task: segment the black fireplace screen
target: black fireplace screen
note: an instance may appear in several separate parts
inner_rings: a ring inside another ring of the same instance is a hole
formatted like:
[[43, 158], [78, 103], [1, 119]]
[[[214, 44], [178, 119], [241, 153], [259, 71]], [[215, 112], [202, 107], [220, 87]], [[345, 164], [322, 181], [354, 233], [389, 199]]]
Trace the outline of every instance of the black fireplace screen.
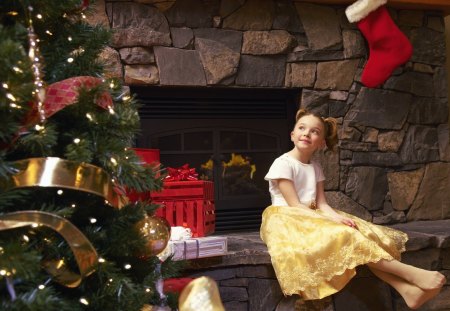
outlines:
[[161, 163], [165, 167], [179, 167], [187, 163], [198, 172], [201, 179], [213, 181], [215, 189], [216, 223], [216, 231], [233, 231], [254, 230], [259, 228], [262, 210], [270, 204], [268, 183], [263, 179], [275, 157], [289, 149], [289, 134], [293, 125], [293, 115], [297, 107], [298, 93], [291, 90], [231, 89], [216, 89], [204, 88], [187, 89], [135, 87], [131, 89], [143, 105], [140, 110], [142, 133], [137, 142], [137, 147], [146, 148], [155, 148], [160, 150]]

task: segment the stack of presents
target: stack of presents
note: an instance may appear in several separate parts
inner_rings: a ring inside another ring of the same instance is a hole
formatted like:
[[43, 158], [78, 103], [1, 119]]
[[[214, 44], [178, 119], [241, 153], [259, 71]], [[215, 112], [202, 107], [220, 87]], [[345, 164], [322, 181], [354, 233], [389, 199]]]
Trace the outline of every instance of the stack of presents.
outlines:
[[[166, 219], [172, 227], [170, 240], [167, 247], [158, 257], [167, 257], [173, 254], [173, 260], [184, 260], [225, 255], [227, 252], [227, 238], [222, 236], [210, 236], [215, 230], [214, 182], [210, 181], [198, 180], [197, 175], [194, 168], [189, 168], [188, 164], [178, 168], [167, 168], [167, 176], [165, 177], [162, 191], [158, 192], [153, 192], [149, 194], [152, 202], [160, 205], [156, 212], [156, 216], [162, 217]], [[150, 149], [134, 148], [135, 152], [147, 163], [160, 163], [159, 149]]]

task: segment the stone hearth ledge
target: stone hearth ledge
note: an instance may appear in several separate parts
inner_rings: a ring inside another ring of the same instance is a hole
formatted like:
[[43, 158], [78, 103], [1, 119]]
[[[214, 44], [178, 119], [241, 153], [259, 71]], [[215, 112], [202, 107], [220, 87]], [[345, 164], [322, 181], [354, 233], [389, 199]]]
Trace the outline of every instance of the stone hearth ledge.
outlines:
[[[242, 232], [240, 233], [232, 233], [220, 235], [227, 237], [228, 245], [228, 253], [222, 256], [190, 260], [189, 268], [194, 270], [199, 269], [234, 266], [245, 265], [253, 265], [270, 264], [271, 262], [266, 246], [260, 238], [259, 232]], [[429, 248], [450, 248], [450, 219], [445, 220], [418, 221], [392, 225], [391, 227], [402, 231], [408, 234], [409, 239], [406, 245], [406, 253]]]

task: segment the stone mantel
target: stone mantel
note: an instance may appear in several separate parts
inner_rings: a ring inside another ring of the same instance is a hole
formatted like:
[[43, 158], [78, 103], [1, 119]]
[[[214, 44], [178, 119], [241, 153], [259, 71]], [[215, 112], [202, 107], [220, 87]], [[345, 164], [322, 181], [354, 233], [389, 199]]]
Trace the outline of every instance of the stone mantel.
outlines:
[[[438, 10], [443, 10], [446, 14], [450, 14], [450, 0], [388, 0], [387, 5], [395, 8], [408, 9], [415, 9]], [[348, 5], [356, 1], [354, 0], [306, 0], [303, 2], [307, 2], [319, 4], [335, 4]]]

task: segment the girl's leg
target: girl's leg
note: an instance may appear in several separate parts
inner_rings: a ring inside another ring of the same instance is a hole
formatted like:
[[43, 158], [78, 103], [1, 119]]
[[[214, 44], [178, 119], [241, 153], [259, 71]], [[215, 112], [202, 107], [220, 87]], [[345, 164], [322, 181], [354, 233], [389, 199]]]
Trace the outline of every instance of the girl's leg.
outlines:
[[378, 277], [393, 287], [402, 297], [405, 301], [409, 308], [413, 309], [417, 309], [426, 302], [436, 296], [440, 291], [441, 287], [435, 289], [429, 290], [424, 290], [414, 285], [395, 275], [376, 269], [372, 267], [369, 267], [372, 272]]
[[426, 270], [402, 263], [396, 260], [387, 261], [383, 259], [375, 263], [368, 263], [367, 265], [372, 268], [397, 276], [414, 285], [424, 290], [429, 290], [436, 289], [442, 287], [445, 283], [445, 276], [440, 273], [436, 271], [432, 271]]

